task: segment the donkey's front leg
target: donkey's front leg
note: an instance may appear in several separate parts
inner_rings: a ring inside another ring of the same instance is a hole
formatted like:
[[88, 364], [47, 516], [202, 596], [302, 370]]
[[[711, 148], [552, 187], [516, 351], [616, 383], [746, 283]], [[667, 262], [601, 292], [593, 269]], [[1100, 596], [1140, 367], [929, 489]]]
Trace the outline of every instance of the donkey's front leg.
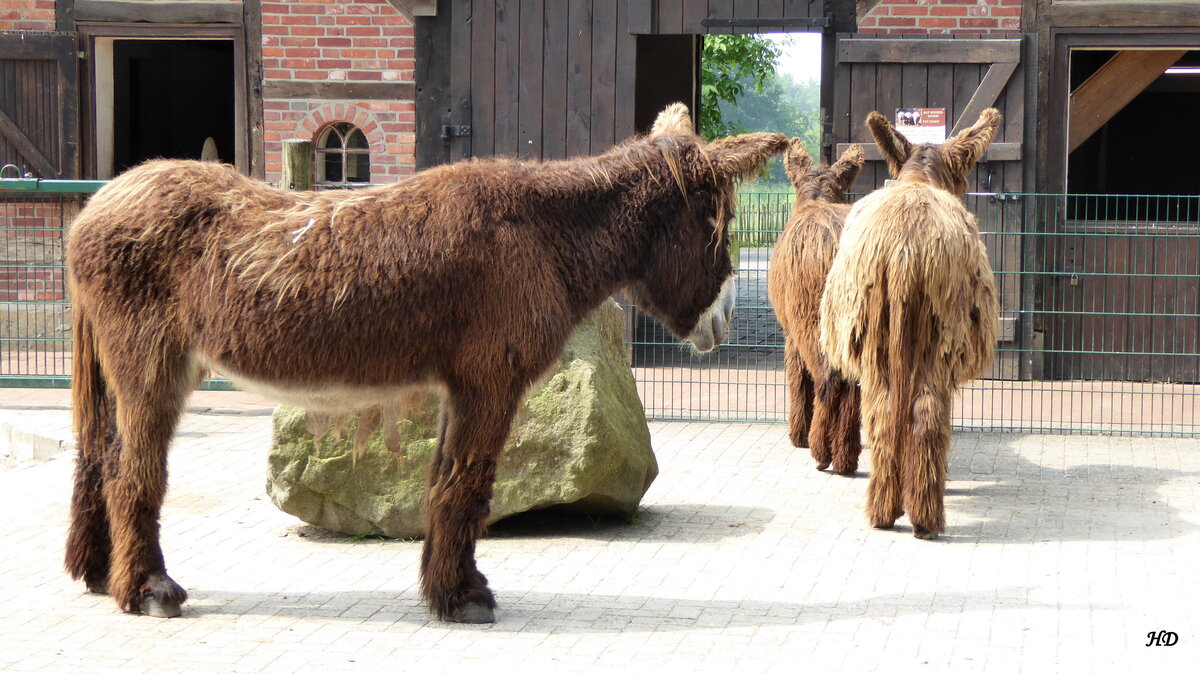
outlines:
[[496, 468], [512, 421], [515, 400], [499, 400], [461, 391], [452, 391], [444, 409], [441, 437], [431, 465], [428, 497], [427, 522], [421, 569], [422, 595], [439, 619], [455, 622], [474, 623], [493, 622], [496, 603], [484, 577], [477, 569], [474, 555], [476, 539], [485, 531]]

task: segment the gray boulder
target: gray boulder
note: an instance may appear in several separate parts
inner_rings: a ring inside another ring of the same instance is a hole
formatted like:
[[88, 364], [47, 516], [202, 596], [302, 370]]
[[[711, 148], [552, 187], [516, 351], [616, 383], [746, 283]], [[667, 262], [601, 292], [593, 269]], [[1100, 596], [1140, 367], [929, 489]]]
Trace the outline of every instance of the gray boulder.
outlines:
[[[489, 523], [520, 512], [553, 507], [600, 515], [632, 516], [658, 470], [644, 413], [624, 351], [622, 311], [610, 300], [585, 320], [567, 344], [556, 371], [542, 387], [530, 393], [515, 423], [498, 469]], [[274, 412], [274, 437], [269, 458], [268, 494], [278, 508], [316, 526], [349, 534], [380, 534], [393, 537], [414, 537], [423, 535], [425, 493], [429, 459], [436, 441], [439, 402], [433, 395], [393, 423], [379, 423], [391, 415], [370, 411], [347, 418], [337, 429], [326, 430], [303, 410], [282, 405]], [[359, 436], [360, 454], [355, 458], [355, 438]]]

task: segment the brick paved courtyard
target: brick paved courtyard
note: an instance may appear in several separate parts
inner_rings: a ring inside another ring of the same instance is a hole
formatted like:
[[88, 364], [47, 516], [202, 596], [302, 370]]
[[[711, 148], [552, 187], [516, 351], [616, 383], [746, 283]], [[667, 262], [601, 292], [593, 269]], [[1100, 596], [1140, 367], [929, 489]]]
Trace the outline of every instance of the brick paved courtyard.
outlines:
[[[87, 594], [60, 569], [73, 459], [70, 454], [0, 469], [0, 504], [9, 522], [0, 532], [0, 669], [15, 671], [497, 671], [893, 672], [1191, 671], [1200, 654], [1200, 444], [1195, 440], [958, 434], [953, 442], [947, 535], [933, 543], [915, 540], [904, 518], [894, 532], [870, 530], [862, 516], [868, 461], [855, 480], [817, 472], [805, 452], [789, 448], [784, 425], [652, 423], [661, 472], [633, 524], [542, 516], [500, 525], [479, 546], [478, 560], [501, 602], [496, 625], [444, 625], [431, 620], [417, 598], [418, 541], [351, 540], [309, 527], [276, 510], [264, 496], [268, 416], [188, 414], [171, 455], [171, 488], [162, 521], [169, 570], [192, 594], [182, 617], [168, 621], [118, 614], [108, 598]], [[0, 407], [0, 422], [24, 423], [65, 439], [70, 425], [65, 408], [36, 405], [26, 409]], [[1177, 631], [1178, 646], [1147, 648], [1148, 631]]]

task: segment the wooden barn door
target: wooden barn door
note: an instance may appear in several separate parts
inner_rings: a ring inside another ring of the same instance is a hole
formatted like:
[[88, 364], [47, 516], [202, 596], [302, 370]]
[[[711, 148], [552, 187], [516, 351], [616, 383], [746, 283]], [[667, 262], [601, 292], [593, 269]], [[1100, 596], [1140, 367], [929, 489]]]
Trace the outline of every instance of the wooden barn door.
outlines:
[[996, 107], [1004, 116], [1002, 130], [973, 174], [967, 205], [977, 214], [997, 279], [1001, 308], [1000, 341], [996, 358], [986, 378], [1017, 379], [1028, 375], [1028, 365], [1022, 368], [1022, 332], [1031, 335], [1031, 326], [1020, 325], [1023, 214], [1022, 193], [1025, 87], [1021, 39], [901, 39], [885, 36], [845, 35], [838, 38], [834, 74], [831, 124], [832, 138], [826, 139], [839, 154], [852, 142], [863, 143], [868, 161], [852, 191], [866, 193], [883, 185], [888, 170], [864, 123], [868, 112], [879, 111], [894, 122], [897, 108], [945, 108], [948, 136], [975, 122], [983, 108]]
[[54, 33], [13, 33], [0, 35], [0, 165], [12, 164], [35, 177], [65, 179], [77, 178], [79, 165], [78, 82], [75, 33], [58, 32]]

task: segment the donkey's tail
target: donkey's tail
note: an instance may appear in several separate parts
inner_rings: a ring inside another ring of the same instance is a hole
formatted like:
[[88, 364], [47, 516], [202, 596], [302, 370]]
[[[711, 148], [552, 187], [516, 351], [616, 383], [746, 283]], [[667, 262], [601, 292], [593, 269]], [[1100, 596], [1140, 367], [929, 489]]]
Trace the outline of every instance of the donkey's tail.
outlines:
[[80, 459], [101, 456], [114, 431], [112, 410], [110, 406], [108, 388], [98, 353], [93, 324], [85, 307], [77, 303], [73, 323], [73, 364], [72, 397], [73, 417]]

